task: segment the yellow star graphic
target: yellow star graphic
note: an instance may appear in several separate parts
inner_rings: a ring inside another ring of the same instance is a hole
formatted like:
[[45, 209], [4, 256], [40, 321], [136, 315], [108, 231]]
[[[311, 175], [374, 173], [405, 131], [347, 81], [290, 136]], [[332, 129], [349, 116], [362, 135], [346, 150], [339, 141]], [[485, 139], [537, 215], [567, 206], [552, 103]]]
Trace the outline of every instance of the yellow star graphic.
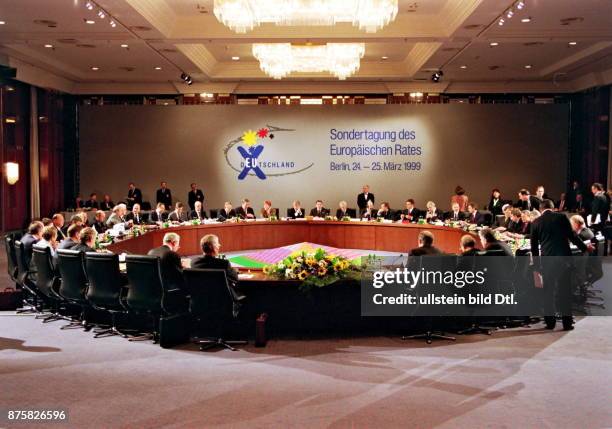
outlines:
[[250, 130], [243, 133], [242, 140], [246, 145], [250, 147], [256, 144], [257, 142], [257, 135], [255, 131]]

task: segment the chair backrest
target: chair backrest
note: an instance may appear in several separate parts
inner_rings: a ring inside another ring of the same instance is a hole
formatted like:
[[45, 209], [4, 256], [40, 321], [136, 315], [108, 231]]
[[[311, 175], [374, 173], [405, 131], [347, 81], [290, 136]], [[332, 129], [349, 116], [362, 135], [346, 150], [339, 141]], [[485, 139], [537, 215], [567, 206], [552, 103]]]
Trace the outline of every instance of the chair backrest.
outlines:
[[41, 248], [34, 246], [33, 248], [32, 261], [36, 268], [37, 273], [36, 278], [36, 286], [39, 291], [49, 298], [56, 298], [57, 296], [54, 290], [54, 286], [60, 280], [56, 273], [55, 269], [52, 262], [51, 249], [48, 247]]
[[127, 275], [130, 287], [129, 288], [127, 298], [127, 303], [130, 308], [136, 311], [144, 312], [161, 313], [161, 304], [163, 293], [163, 286], [159, 258], [155, 256], [126, 255]]
[[70, 301], [82, 304], [86, 303], [85, 295], [88, 286], [87, 275], [85, 269], [84, 252], [67, 249], [60, 249], [57, 251], [58, 257], [58, 266], [60, 274], [62, 280], [59, 292], [62, 297]]
[[89, 285], [86, 296], [88, 301], [95, 306], [110, 310], [115, 309], [123, 309], [120, 299], [123, 282], [121, 277], [118, 254], [88, 252], [85, 254], [86, 270]]
[[187, 287], [190, 293], [190, 311], [196, 318], [216, 319], [231, 319], [233, 308], [233, 296], [229, 288], [230, 287], [227, 280], [225, 270], [215, 269], [185, 269], [183, 272]]
[[146, 211], [151, 210], [151, 203], [148, 201], [143, 201], [141, 205], [141, 209]]
[[347, 214], [352, 218], [357, 218], [357, 210], [353, 208], [347, 208]]
[[15, 248], [15, 252], [17, 260], [17, 269], [18, 267], [17, 276], [17, 281], [20, 285], [24, 286], [24, 282], [26, 281], [28, 273], [28, 266], [26, 254], [25, 245], [18, 240], [14, 244]]
[[4, 237], [5, 243], [5, 247], [7, 258], [7, 271], [12, 280], [16, 280], [18, 272], [17, 261], [13, 238], [8, 235]]
[[213, 219], [218, 218], [218, 210], [216, 209], [210, 209], [210, 218]]

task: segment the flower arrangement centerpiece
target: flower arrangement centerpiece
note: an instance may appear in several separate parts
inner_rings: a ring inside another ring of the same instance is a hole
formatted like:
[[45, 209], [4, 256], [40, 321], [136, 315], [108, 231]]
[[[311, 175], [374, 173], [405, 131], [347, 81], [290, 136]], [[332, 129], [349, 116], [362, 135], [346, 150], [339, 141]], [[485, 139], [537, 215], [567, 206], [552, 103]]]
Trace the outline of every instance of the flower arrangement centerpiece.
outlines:
[[341, 218], [341, 221], [346, 222], [350, 222], [351, 218], [349, 216], [345, 216]]
[[330, 215], [326, 215], [324, 218], [325, 221], [332, 221], [337, 220], [336, 218]]
[[276, 264], [268, 265], [263, 268], [264, 274], [280, 279], [299, 280], [303, 282], [300, 288], [308, 290], [314, 287], [322, 287], [330, 285], [341, 279], [350, 278], [358, 279], [360, 271], [359, 267], [352, 265], [350, 261], [344, 257], [333, 255], [320, 248], [315, 251], [310, 253], [303, 251], [299, 252], [295, 252]]
[[278, 217], [275, 215], [270, 215], [268, 219], [271, 223], [272, 222], [278, 221]]
[[192, 219], [191, 222], [192, 225], [199, 225], [201, 224], [201, 220], [196, 218], [197, 219]]

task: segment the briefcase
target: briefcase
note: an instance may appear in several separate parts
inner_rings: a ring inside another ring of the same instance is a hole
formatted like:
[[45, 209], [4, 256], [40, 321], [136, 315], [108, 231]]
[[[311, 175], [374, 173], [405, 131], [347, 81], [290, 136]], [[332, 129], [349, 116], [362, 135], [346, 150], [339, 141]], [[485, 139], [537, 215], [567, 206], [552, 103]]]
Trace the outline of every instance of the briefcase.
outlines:
[[160, 318], [159, 335], [159, 340], [161, 348], [171, 348], [178, 345], [190, 342], [191, 321], [191, 317], [190, 313], [179, 313]]
[[268, 313], [262, 313], [256, 320], [255, 343], [255, 347], [265, 347], [267, 343], [266, 326], [266, 322], [268, 317]]
[[13, 311], [22, 306], [23, 294], [21, 290], [17, 290], [13, 288], [7, 288], [0, 292], [0, 311]]

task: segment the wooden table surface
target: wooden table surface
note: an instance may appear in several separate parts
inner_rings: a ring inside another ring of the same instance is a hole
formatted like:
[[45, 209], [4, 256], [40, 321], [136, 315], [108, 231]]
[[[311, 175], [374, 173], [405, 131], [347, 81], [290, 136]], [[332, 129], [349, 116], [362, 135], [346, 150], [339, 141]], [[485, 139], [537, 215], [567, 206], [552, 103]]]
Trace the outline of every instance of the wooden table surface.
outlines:
[[417, 246], [417, 237], [421, 231], [428, 230], [434, 234], [434, 245], [447, 253], [458, 253], [460, 237], [468, 233], [460, 229], [442, 226], [393, 223], [322, 221], [258, 221], [248, 222], [181, 226], [155, 230], [140, 236], [123, 240], [112, 244], [107, 250], [117, 253], [146, 254], [150, 249], [160, 246], [165, 233], [174, 232], [180, 235], [181, 239], [179, 252], [183, 257], [202, 254], [199, 241], [206, 234], [216, 234], [222, 246], [221, 253], [245, 250], [268, 249], [303, 242], [309, 242], [339, 248], [373, 250], [407, 253], [411, 249]]

